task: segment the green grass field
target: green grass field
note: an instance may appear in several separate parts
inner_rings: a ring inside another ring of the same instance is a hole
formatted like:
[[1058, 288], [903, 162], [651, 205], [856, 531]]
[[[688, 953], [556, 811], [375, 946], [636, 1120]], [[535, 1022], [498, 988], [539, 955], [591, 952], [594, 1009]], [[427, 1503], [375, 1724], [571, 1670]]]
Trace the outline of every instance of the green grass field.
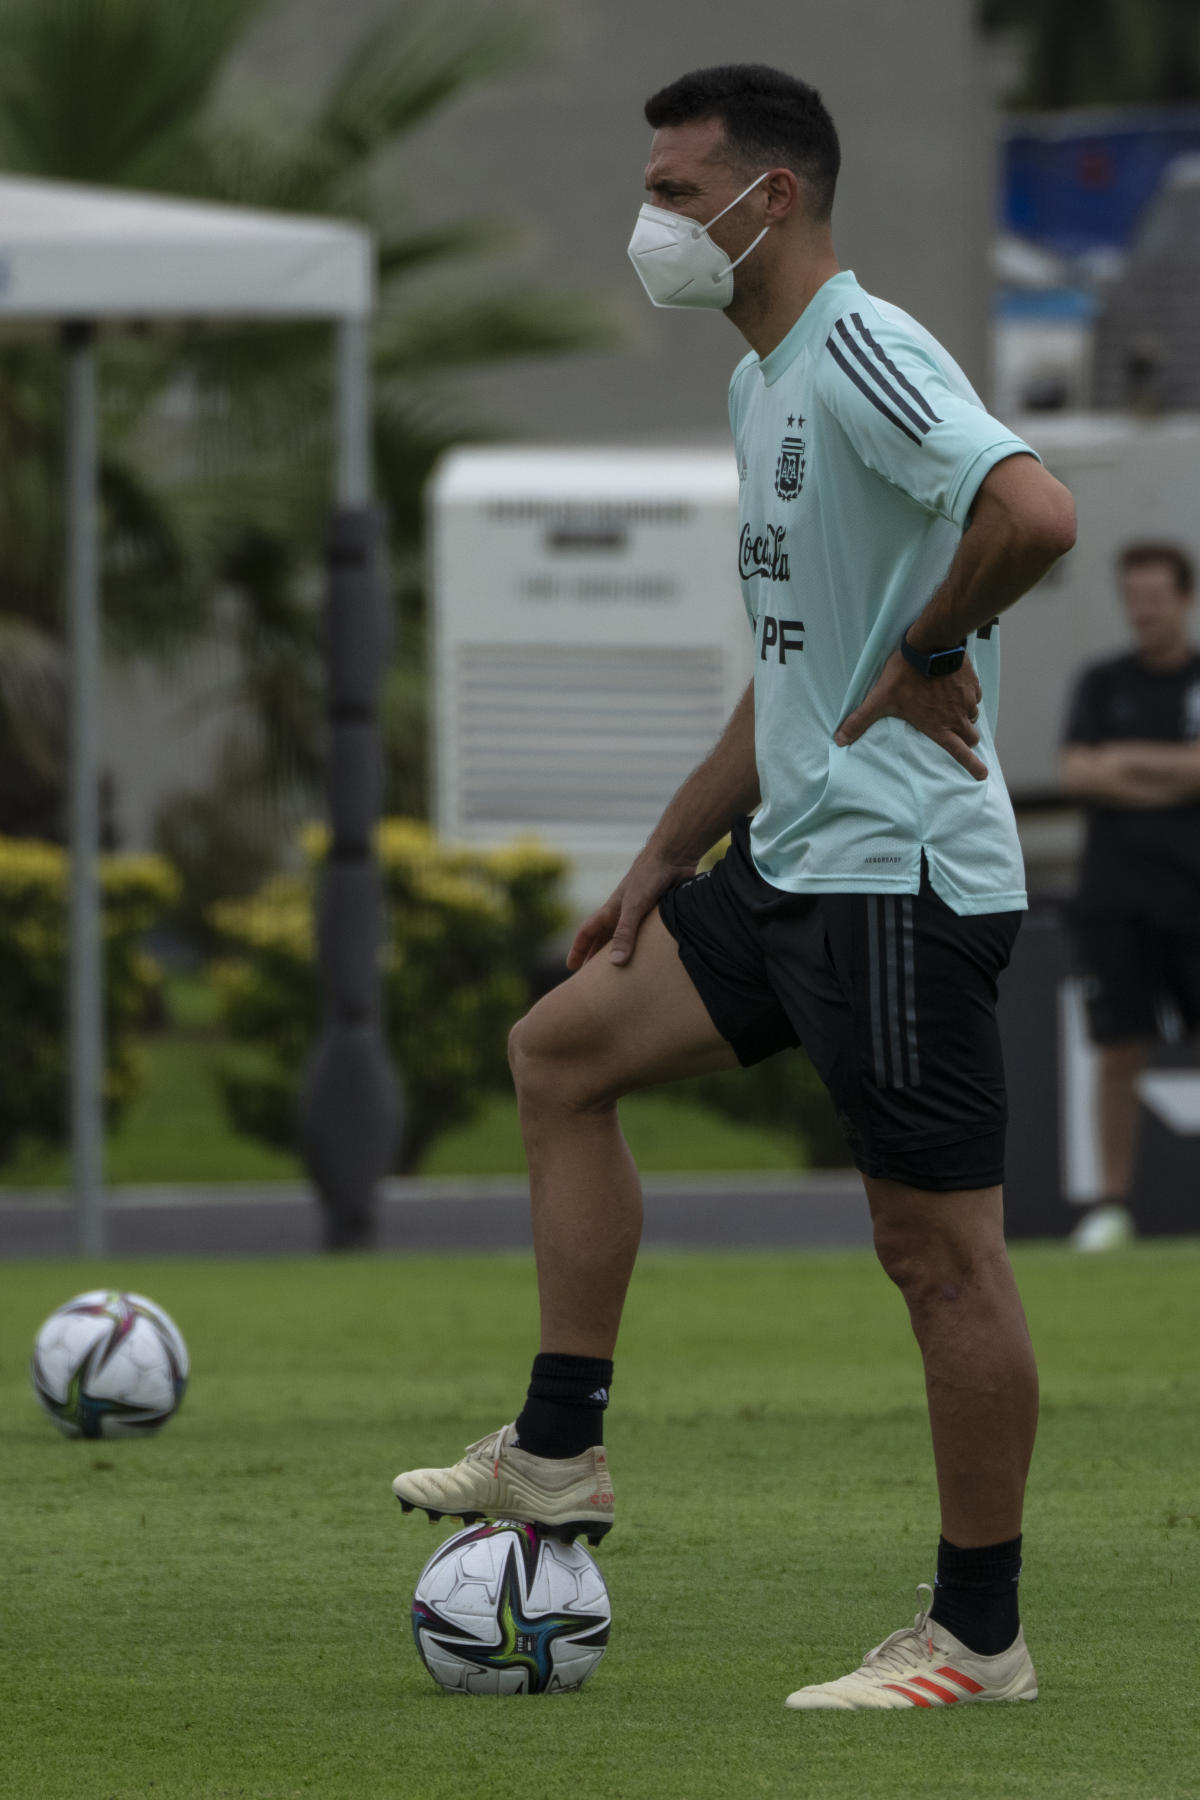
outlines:
[[[781, 1702], [793, 1685], [838, 1674], [916, 1610], [915, 1582], [931, 1578], [937, 1527], [918, 1367], [901, 1304], [865, 1254], [649, 1255], [635, 1279], [609, 1420], [620, 1522], [600, 1554], [616, 1613], [611, 1648], [591, 1684], [577, 1696], [451, 1699], [436, 1690], [410, 1645], [407, 1604], [422, 1562], [448, 1529], [400, 1514], [387, 1483], [404, 1463], [445, 1460], [511, 1413], [528, 1371], [533, 1275], [523, 1258], [356, 1258], [286, 1262], [9, 1265], [0, 1325], [4, 1579], [0, 1619], [0, 1795], [18, 1800], [203, 1797], [446, 1800], [740, 1800], [740, 1795], [880, 1800], [1168, 1800], [1198, 1794], [1196, 1624], [1200, 1577], [1200, 1244], [1173, 1244], [1087, 1259], [1039, 1246], [1016, 1256], [1043, 1370], [1045, 1408], [1026, 1527], [1025, 1623], [1043, 1686], [1036, 1705], [867, 1715], [790, 1715]], [[180, 1416], [150, 1442], [68, 1443], [35, 1408], [24, 1371], [31, 1337], [50, 1308], [98, 1280], [148, 1291], [175, 1315], [192, 1345], [194, 1380]]]

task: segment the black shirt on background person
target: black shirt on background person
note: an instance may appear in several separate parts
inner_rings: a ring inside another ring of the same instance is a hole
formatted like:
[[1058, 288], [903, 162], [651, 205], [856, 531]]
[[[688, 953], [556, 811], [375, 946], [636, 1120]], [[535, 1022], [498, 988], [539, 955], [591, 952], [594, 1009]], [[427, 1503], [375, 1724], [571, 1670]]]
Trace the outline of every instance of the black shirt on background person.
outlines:
[[[1200, 797], [1159, 806], [1118, 805], [1090, 796], [1086, 803], [1087, 829], [1075, 908], [1080, 915], [1116, 912], [1135, 915], [1170, 929], [1200, 931]], [[1063, 740], [1068, 745], [1097, 745], [1122, 742], [1171, 743], [1200, 742], [1200, 652], [1193, 651], [1182, 666], [1165, 672], [1148, 668], [1134, 652], [1090, 666], [1079, 680]]]

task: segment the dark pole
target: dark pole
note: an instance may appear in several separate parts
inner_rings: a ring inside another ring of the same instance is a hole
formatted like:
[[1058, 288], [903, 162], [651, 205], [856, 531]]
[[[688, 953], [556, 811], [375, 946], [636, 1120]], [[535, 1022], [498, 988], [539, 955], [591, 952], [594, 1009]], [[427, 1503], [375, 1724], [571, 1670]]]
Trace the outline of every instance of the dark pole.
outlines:
[[369, 419], [366, 323], [352, 320], [339, 327], [338, 386], [338, 501], [328, 538], [325, 652], [327, 678], [329, 854], [321, 874], [318, 907], [318, 958], [323, 1004], [323, 1028], [305, 1076], [300, 1123], [302, 1151], [325, 1213], [325, 1247], [344, 1250], [369, 1244], [374, 1231], [376, 1186], [392, 1164], [399, 1130], [399, 1092], [383, 1039], [380, 970], [384, 907], [372, 840], [382, 801], [382, 760], [376, 713], [377, 691], [387, 660], [390, 635], [385, 576], [386, 554], [381, 514], [369, 505]]

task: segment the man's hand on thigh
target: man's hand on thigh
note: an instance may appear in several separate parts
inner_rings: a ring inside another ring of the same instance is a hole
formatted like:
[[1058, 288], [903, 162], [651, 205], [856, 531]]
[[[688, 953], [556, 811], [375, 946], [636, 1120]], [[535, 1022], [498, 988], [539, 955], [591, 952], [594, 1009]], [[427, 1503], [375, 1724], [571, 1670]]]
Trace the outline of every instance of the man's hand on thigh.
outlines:
[[669, 1081], [736, 1066], [737, 1058], [714, 1024], [680, 958], [676, 944], [655, 910], [641, 921], [636, 954], [625, 966], [595, 956], [539, 1002], [512, 1033], [512, 1060], [518, 1091], [527, 1091], [532, 1080], [541, 1088], [558, 1082], [596, 1100]]
[[627, 964], [632, 958], [642, 923], [653, 912], [662, 896], [668, 889], [696, 873], [696, 863], [685, 864], [670, 860], [647, 848], [635, 860], [626, 876], [605, 902], [580, 925], [566, 958], [568, 968], [577, 972], [606, 945], [610, 945], [609, 960], [616, 965]]

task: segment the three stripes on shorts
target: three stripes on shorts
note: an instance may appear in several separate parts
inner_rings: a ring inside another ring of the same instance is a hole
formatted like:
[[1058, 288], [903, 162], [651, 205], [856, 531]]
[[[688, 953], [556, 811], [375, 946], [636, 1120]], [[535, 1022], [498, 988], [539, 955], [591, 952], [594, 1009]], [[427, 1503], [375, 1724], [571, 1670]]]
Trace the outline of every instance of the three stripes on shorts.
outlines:
[[912, 896], [867, 895], [869, 1012], [875, 1086], [897, 1089], [921, 1085], [916, 1004], [915, 938]]

